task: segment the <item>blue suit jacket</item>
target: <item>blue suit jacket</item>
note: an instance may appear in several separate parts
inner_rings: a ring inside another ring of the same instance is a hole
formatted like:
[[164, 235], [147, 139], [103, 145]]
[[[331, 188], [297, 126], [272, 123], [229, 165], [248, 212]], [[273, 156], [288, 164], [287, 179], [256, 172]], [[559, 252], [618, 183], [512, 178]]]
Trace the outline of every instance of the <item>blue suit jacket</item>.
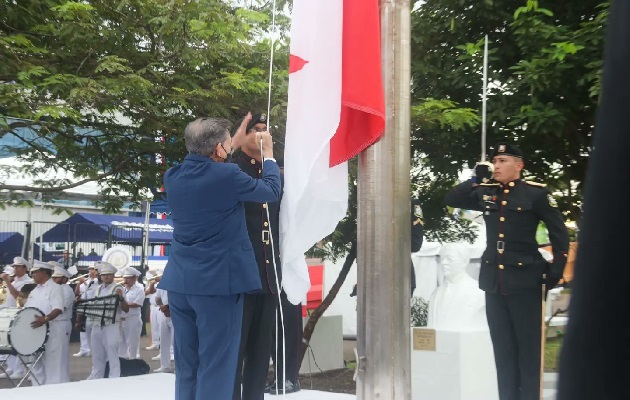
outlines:
[[160, 282], [160, 287], [165, 290], [192, 295], [229, 295], [260, 290], [261, 284], [258, 269], [246, 226], [243, 202], [274, 202], [279, 200], [281, 193], [279, 166], [272, 160], [264, 161], [262, 179], [254, 179], [242, 171], [237, 165], [230, 163], [218, 163], [204, 156], [189, 153], [181, 165], [170, 168], [164, 176], [164, 183], [174, 227], [173, 240], [168, 263]]

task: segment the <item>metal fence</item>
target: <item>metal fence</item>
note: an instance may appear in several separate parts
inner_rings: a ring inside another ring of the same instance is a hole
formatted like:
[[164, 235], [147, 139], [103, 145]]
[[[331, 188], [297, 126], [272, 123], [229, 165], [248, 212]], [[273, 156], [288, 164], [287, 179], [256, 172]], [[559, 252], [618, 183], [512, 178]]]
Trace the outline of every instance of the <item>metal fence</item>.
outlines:
[[[15, 256], [21, 256], [28, 259], [37, 259], [43, 261], [60, 261], [67, 266], [76, 264], [79, 269], [86, 269], [90, 263], [100, 260], [106, 250], [114, 246], [125, 246], [133, 256], [141, 260], [145, 257], [143, 244], [145, 233], [142, 227], [134, 226], [78, 223], [71, 225], [61, 222], [33, 221], [0, 221], [0, 264], [10, 264]], [[47, 232], [55, 228], [54, 242], [47, 241]]]

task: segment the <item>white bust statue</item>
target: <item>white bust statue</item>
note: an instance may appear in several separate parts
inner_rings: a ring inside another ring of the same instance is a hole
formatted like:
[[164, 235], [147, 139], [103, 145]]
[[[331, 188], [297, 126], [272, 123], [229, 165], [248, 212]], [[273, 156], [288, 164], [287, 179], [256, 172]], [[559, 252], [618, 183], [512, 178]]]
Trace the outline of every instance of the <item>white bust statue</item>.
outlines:
[[485, 313], [485, 295], [478, 287], [478, 282], [469, 276], [466, 272], [466, 268], [470, 261], [471, 247], [465, 243], [445, 243], [439, 251], [440, 260], [439, 265], [444, 278], [443, 284], [436, 288], [429, 301], [428, 327], [436, 329], [463, 331], [488, 329]]

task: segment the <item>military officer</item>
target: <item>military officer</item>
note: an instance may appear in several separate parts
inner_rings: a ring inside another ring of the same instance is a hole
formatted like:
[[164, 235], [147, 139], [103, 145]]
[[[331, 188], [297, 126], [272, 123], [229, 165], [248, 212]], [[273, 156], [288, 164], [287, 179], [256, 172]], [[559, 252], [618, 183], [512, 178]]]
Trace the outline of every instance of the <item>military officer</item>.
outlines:
[[[514, 144], [498, 143], [491, 154], [492, 164], [486, 162], [477, 164], [473, 178], [456, 186], [445, 196], [445, 203], [452, 207], [482, 211], [484, 216], [487, 238], [487, 246], [483, 255], [478, 286], [485, 291], [487, 318], [494, 350], [500, 400], [534, 400], [539, 398], [540, 370], [541, 313], [542, 301], [541, 285], [545, 279], [546, 289], [551, 289], [561, 279], [569, 247], [569, 236], [556, 202], [545, 185], [521, 180], [521, 172], [524, 167], [523, 153]], [[553, 262], [547, 263], [538, 250], [536, 231], [540, 221], [545, 222], [553, 250]]]
[[[263, 400], [271, 350], [276, 309], [278, 304], [278, 287], [280, 283], [276, 279], [276, 274], [280, 280], [279, 239], [279, 201], [271, 203], [244, 202], [247, 229], [258, 267], [262, 290], [256, 293], [245, 294], [244, 299], [240, 349], [236, 377], [234, 395], [234, 400]], [[256, 132], [267, 132], [266, 115], [259, 113], [253, 115], [246, 127], [246, 137], [241, 147], [241, 151], [234, 161], [245, 173], [258, 180], [262, 177], [262, 162], [259, 144], [256, 139]]]
[[[420, 201], [414, 198], [411, 198], [411, 253], [415, 253], [419, 251], [423, 243], [423, 218], [423, 213]], [[410, 295], [412, 298], [416, 287], [416, 277], [412, 259], [410, 257], [409, 262], [411, 277], [411, 288]], [[349, 297], [355, 297], [357, 294], [357, 285], [355, 284]]]

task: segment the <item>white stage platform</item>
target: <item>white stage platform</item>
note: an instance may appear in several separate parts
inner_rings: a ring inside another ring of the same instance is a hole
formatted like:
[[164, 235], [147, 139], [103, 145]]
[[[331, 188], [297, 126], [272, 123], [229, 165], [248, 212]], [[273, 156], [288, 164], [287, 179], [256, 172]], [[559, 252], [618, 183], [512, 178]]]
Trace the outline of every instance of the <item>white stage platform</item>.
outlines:
[[[0, 400], [57, 400], [80, 399], [86, 397], [92, 400], [108, 400], [129, 398], [159, 400], [174, 400], [175, 375], [171, 374], [159, 374], [155, 373], [140, 376], [75, 382], [63, 384], [0, 390]], [[265, 400], [281, 400], [285, 398], [289, 400], [356, 400], [354, 395], [305, 390], [299, 392], [285, 395], [265, 395]]]

